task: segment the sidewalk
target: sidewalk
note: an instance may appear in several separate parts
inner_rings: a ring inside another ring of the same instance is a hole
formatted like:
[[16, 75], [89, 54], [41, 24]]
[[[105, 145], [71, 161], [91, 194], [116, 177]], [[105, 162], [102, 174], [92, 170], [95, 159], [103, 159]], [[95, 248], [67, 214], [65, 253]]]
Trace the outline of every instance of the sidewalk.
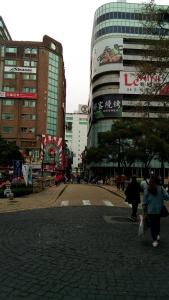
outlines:
[[57, 186], [54, 186], [47, 188], [45, 188], [42, 192], [30, 194], [22, 197], [15, 197], [12, 201], [7, 198], [1, 198], [0, 201], [0, 213], [8, 212], [12, 212], [28, 210], [43, 208], [47, 208], [54, 207], [56, 201], [59, 196], [64, 190], [67, 186], [65, 184], [61, 184]]
[[125, 197], [124, 191], [120, 190], [118, 190], [116, 186], [106, 185], [96, 185], [104, 189], [109, 191], [114, 194], [120, 197], [121, 197], [124, 201]]

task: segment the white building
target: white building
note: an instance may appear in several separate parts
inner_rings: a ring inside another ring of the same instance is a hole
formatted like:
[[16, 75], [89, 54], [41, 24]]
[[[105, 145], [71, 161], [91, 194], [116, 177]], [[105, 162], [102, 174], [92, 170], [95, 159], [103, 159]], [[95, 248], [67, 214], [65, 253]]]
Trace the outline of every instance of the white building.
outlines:
[[[141, 61], [145, 60], [145, 49], [148, 48], [150, 40], [158, 40], [159, 28], [156, 28], [155, 35], [151, 34], [145, 27], [143, 20], [147, 20], [147, 16], [144, 3], [129, 3], [125, 0], [117, 0], [117, 2], [110, 2], [103, 5], [98, 8], [95, 13], [93, 27], [91, 43], [91, 61], [90, 84], [90, 94], [88, 106], [89, 116], [88, 143], [88, 148], [97, 147], [99, 143], [99, 133], [111, 130], [112, 124], [120, 118], [132, 118], [137, 120], [139, 118], [150, 118], [169, 117], [169, 100], [168, 77], [166, 77], [166, 86], [147, 103], [145, 97], [146, 92], [154, 83], [162, 81], [162, 76], [157, 75], [151, 76], [144, 76], [138, 79], [137, 74], [139, 70], [139, 66]], [[94, 170], [102, 168], [103, 174], [107, 174], [108, 170], [110, 175], [113, 174], [113, 170], [117, 168], [117, 163], [111, 162], [104, 162], [94, 163], [90, 167]], [[165, 28], [169, 28], [169, 19], [165, 20]], [[152, 167], [159, 168], [160, 164], [155, 161]], [[157, 7], [163, 9], [167, 9], [167, 6], [162, 5]], [[169, 35], [168, 31], [166, 31], [167, 39]], [[169, 70], [166, 69], [167, 74]]]
[[88, 118], [88, 109], [87, 105], [79, 105], [79, 108], [77, 112], [71, 113], [66, 113], [65, 128], [65, 139], [68, 147], [73, 153], [73, 162], [72, 169], [75, 170], [78, 168], [82, 161], [81, 155], [87, 145], [87, 138]]

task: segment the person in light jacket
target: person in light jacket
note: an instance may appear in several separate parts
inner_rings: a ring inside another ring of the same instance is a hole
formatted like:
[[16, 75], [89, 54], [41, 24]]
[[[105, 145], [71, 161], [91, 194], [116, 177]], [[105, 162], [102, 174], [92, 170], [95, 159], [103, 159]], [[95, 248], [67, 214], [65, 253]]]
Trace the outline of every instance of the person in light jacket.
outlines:
[[162, 207], [164, 204], [164, 200], [169, 200], [169, 195], [167, 191], [160, 185], [160, 180], [157, 176], [153, 175], [150, 178], [149, 185], [148, 183], [147, 187], [144, 192], [143, 207], [144, 213], [147, 214], [150, 222], [150, 229], [153, 242], [151, 246], [156, 247], [159, 245], [160, 237], [160, 215]]

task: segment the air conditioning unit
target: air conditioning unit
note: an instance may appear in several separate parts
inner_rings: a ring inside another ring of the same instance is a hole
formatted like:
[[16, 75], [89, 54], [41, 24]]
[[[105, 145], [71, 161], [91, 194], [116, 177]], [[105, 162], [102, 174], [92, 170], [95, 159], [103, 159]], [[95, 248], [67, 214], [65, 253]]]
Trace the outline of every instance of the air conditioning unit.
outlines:
[[88, 114], [88, 106], [86, 105], [79, 105], [79, 113]]

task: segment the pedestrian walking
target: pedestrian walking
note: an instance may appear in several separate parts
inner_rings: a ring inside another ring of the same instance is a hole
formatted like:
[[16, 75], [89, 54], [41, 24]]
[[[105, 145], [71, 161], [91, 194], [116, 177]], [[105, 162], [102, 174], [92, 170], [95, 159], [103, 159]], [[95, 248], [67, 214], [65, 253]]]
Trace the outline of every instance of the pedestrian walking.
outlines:
[[160, 216], [161, 210], [164, 204], [164, 200], [169, 200], [169, 195], [167, 191], [160, 185], [160, 180], [157, 176], [153, 175], [151, 175], [149, 183], [146, 188], [144, 192], [143, 206], [144, 214], [147, 214], [149, 219], [151, 235], [153, 240], [152, 245], [153, 247], [157, 247], [159, 245], [160, 237]]
[[132, 205], [132, 211], [130, 220], [134, 222], [138, 221], [137, 220], [137, 215], [138, 205], [140, 202], [140, 192], [141, 190], [140, 185], [137, 181], [137, 180], [136, 176], [132, 176], [131, 183], [130, 181], [125, 191], [126, 199], [125, 201]]
[[148, 176], [144, 176], [144, 177], [140, 184], [142, 192], [144, 192], [146, 190], [149, 183], [149, 178], [146, 177]]

